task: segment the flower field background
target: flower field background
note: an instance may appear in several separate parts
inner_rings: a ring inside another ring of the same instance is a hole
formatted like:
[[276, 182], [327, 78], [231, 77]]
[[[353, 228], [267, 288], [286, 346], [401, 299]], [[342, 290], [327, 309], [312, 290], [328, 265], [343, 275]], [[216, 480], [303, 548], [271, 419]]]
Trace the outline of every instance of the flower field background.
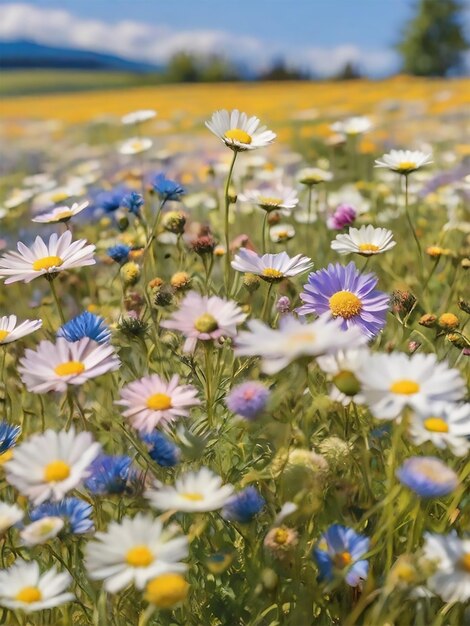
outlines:
[[3, 99], [0, 129], [4, 156], [0, 192], [0, 623], [22, 625], [177, 626], [460, 626], [470, 620], [470, 505], [469, 494], [470, 218], [469, 81], [397, 77], [392, 80], [277, 84], [180, 85]]

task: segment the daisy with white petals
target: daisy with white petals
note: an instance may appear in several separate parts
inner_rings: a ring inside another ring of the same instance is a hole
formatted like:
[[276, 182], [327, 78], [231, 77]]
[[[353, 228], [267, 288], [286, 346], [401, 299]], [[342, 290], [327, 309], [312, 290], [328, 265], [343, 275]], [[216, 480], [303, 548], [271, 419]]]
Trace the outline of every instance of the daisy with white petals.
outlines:
[[0, 502], [0, 538], [3, 533], [13, 526], [18, 522], [22, 520], [24, 516], [24, 512], [15, 504], [9, 504], [4, 502]]
[[145, 122], [156, 117], [157, 113], [155, 110], [146, 109], [148, 110], [138, 110], [124, 115], [121, 119], [122, 124], [127, 125], [137, 124]]
[[285, 251], [277, 254], [265, 254], [261, 256], [252, 251], [245, 248], [241, 248], [231, 264], [235, 270], [246, 273], [251, 273], [259, 276], [264, 280], [268, 282], [278, 282], [285, 278], [289, 278], [306, 272], [314, 265], [310, 259], [299, 254], [292, 258], [289, 257]]
[[386, 168], [404, 175], [407, 175], [433, 162], [431, 154], [419, 151], [401, 150], [391, 150], [390, 152], [383, 155], [382, 158], [375, 161], [375, 167], [382, 168]]
[[13, 315], [0, 317], [0, 346], [4, 344], [10, 343], [15, 341], [38, 330], [42, 325], [42, 320], [27, 320], [17, 325], [17, 318], [14, 314]]
[[355, 349], [341, 350], [334, 354], [330, 354], [318, 357], [317, 363], [321, 370], [327, 374], [332, 383], [329, 394], [332, 399], [341, 403], [346, 406], [353, 400], [356, 404], [361, 404], [365, 401], [361, 393], [361, 386], [355, 374], [364, 361], [368, 358], [370, 353], [368, 347], [364, 347]]
[[120, 144], [119, 149], [120, 154], [125, 155], [134, 155], [142, 153], [148, 150], [152, 147], [153, 143], [151, 139], [143, 137], [133, 137]]
[[18, 558], [12, 566], [5, 570], [0, 571], [0, 605], [15, 611], [21, 610], [27, 613], [48, 609], [61, 605], [74, 599], [74, 594], [66, 591], [72, 581], [71, 575], [67, 572], [58, 573], [55, 566], [41, 574], [38, 563], [34, 561], [26, 562]]
[[213, 113], [211, 120], [206, 123], [207, 128], [217, 136], [230, 148], [235, 151], [244, 151], [264, 147], [273, 142], [277, 135], [265, 127], [267, 126], [260, 126], [260, 121], [256, 116], [248, 117], [246, 113], [242, 113], [237, 110], [230, 111], [224, 110], [220, 110]]
[[67, 385], [80, 385], [90, 379], [111, 371], [117, 370], [120, 366], [120, 361], [111, 345], [98, 343], [87, 337], [75, 342], [69, 342], [60, 336], [55, 344], [47, 340], [41, 341], [36, 350], [26, 349], [25, 356], [20, 360], [19, 373], [28, 390], [37, 393], [45, 393], [51, 391], [63, 392], [67, 389]]
[[179, 526], [164, 528], [161, 522], [146, 514], [139, 513], [133, 518], [124, 518], [120, 523], [114, 522], [109, 523], [107, 532], [97, 532], [94, 540], [87, 543], [85, 557], [85, 566], [91, 579], [96, 580], [103, 580], [106, 591], [114, 594], [132, 583], [141, 590], [148, 580], [169, 572], [176, 573], [185, 571], [187, 567], [180, 561], [188, 556], [188, 539], [184, 536], [178, 535]]
[[238, 201], [250, 203], [262, 209], [268, 213], [275, 210], [281, 212], [285, 215], [289, 215], [293, 209], [297, 206], [299, 199], [295, 189], [281, 185], [278, 185], [271, 188], [246, 190], [245, 192], [238, 195]]
[[331, 244], [331, 248], [341, 255], [356, 253], [363, 256], [370, 256], [380, 254], [394, 247], [396, 243], [393, 239], [393, 232], [384, 228], [376, 228], [371, 225], [363, 226], [359, 229], [350, 226], [348, 234], [338, 234]]
[[60, 500], [71, 490], [81, 483], [82, 479], [88, 476], [87, 468], [98, 455], [101, 448], [99, 443], [94, 442], [92, 435], [87, 432], [76, 433], [72, 427], [69, 431], [62, 430], [58, 432], [48, 429], [42, 434], [36, 434], [15, 448], [13, 459], [5, 463], [6, 475], [7, 482], [14, 486], [21, 494], [27, 496], [34, 504], [38, 505], [48, 499]]
[[354, 116], [341, 121], [335, 122], [330, 128], [335, 132], [347, 136], [356, 136], [368, 132], [372, 128], [372, 124], [369, 118], [365, 116]]
[[439, 449], [449, 448], [456, 456], [464, 456], [470, 448], [470, 404], [436, 403], [426, 407], [425, 411], [413, 414], [410, 425], [410, 436], [415, 444], [419, 445], [429, 441]]
[[74, 203], [71, 207], [65, 206], [56, 207], [53, 210], [33, 218], [32, 221], [38, 223], [47, 223], [68, 222], [73, 217], [77, 215], [87, 208], [89, 204], [88, 201], [80, 203]]
[[158, 426], [166, 426], [181, 417], [188, 417], [190, 407], [199, 405], [200, 401], [197, 397], [197, 389], [191, 385], [179, 385], [179, 375], [173, 375], [169, 382], [165, 381], [158, 374], [153, 374], [130, 383], [121, 390], [121, 399], [115, 403], [127, 408], [123, 414], [135, 429], [147, 434], [151, 432]]
[[214, 511], [222, 508], [233, 493], [233, 486], [222, 484], [222, 479], [207, 468], [203, 467], [196, 472], [189, 472], [177, 478], [174, 486], [163, 485], [156, 490], [148, 490], [145, 494], [152, 506], [159, 510], [173, 510], [185, 512], [199, 512]]
[[96, 264], [93, 256], [95, 245], [87, 245], [86, 240], [82, 239], [72, 242], [72, 235], [70, 231], [66, 231], [59, 237], [55, 232], [51, 235], [47, 244], [39, 235], [32, 246], [28, 247], [20, 241], [17, 245], [18, 252], [7, 252], [0, 260], [0, 278], [6, 278], [5, 284], [21, 281], [28, 283], [37, 277], [54, 275], [61, 271]]
[[357, 375], [362, 387], [362, 392], [373, 415], [378, 419], [393, 419], [400, 416], [405, 408], [409, 408], [415, 411], [424, 412], [428, 410], [430, 404], [438, 402], [456, 402], [462, 399], [465, 393], [465, 384], [458, 370], [449, 368], [446, 362], [438, 362], [435, 354], [414, 354], [410, 356], [400, 353], [374, 354], [364, 362]]
[[20, 532], [20, 536], [24, 544], [28, 546], [39, 545], [46, 543], [50, 539], [56, 537], [60, 532], [64, 526], [64, 520], [59, 517], [44, 517], [24, 527]]
[[455, 531], [447, 535], [441, 535], [430, 533], [425, 533], [424, 555], [426, 559], [432, 562], [435, 567], [435, 571], [428, 580], [428, 587], [446, 603], [465, 602], [470, 599], [470, 538], [459, 539]]
[[291, 224], [282, 223], [271, 227], [269, 230], [269, 235], [272, 242], [277, 243], [281, 243], [291, 240], [295, 235], [295, 229]]

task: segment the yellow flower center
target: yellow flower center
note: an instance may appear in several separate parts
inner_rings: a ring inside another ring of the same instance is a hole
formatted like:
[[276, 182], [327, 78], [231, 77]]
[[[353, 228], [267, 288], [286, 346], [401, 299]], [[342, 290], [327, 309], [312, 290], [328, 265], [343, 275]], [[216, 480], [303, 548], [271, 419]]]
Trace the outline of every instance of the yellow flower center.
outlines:
[[258, 199], [258, 204], [262, 205], [263, 206], [278, 206], [282, 204], [282, 198], [264, 196], [260, 196]]
[[226, 139], [249, 145], [252, 143], [252, 137], [245, 131], [238, 128], [234, 128], [227, 131], [224, 135]]
[[33, 262], [32, 267], [34, 271], [48, 270], [54, 267], [58, 267], [62, 265], [63, 261], [59, 256], [47, 256], [36, 260]]
[[308, 344], [314, 342], [316, 338], [316, 336], [313, 332], [309, 332], [300, 332], [294, 335], [288, 336], [287, 340], [289, 344]]
[[289, 234], [287, 230], [281, 230], [276, 233], [278, 239], [279, 239], [283, 240], [288, 238], [289, 236]]
[[470, 552], [466, 552], [459, 560], [459, 564], [461, 568], [465, 571], [470, 573]]
[[395, 394], [402, 395], [412, 395], [416, 393], [420, 390], [420, 385], [414, 381], [407, 379], [398, 380], [391, 384], [390, 391]]
[[8, 449], [10, 450], [6, 450], [3, 454], [0, 454], [0, 467], [5, 463], [13, 458], [13, 449]]
[[138, 545], [127, 551], [125, 558], [127, 564], [133, 567], [147, 567], [154, 561], [154, 557], [152, 553], [149, 548], [145, 545]]
[[85, 366], [82, 362], [76, 361], [69, 361], [57, 365], [54, 369], [55, 373], [59, 376], [64, 376], [79, 375], [85, 371]]
[[64, 220], [71, 218], [73, 214], [71, 210], [64, 210], [56, 215], [55, 218], [57, 221]]
[[159, 411], [167, 410], [172, 408], [172, 401], [171, 397], [165, 394], [157, 393], [150, 396], [147, 400], [146, 404], [147, 408], [152, 410]]
[[262, 272], [261, 276], [271, 280], [273, 279], [275, 280], [283, 278], [283, 273], [273, 268], [264, 268]]
[[4, 330], [0, 330], [0, 342], [4, 341], [10, 333], [9, 332], [9, 331]]
[[445, 433], [449, 432], [449, 428], [447, 423], [441, 418], [435, 417], [431, 417], [423, 421], [424, 425], [427, 430], [433, 432]]
[[348, 319], [358, 315], [362, 309], [362, 302], [356, 295], [348, 291], [344, 290], [336, 293], [329, 298], [329, 306], [334, 318], [339, 316]]
[[365, 252], [375, 252], [379, 250], [379, 246], [369, 243], [363, 243], [358, 246], [360, 251]]
[[196, 319], [194, 323], [195, 329], [202, 333], [209, 333], [215, 331], [218, 327], [218, 323], [216, 319], [210, 313], [205, 313]]
[[60, 191], [51, 195], [51, 199], [53, 203], [57, 203], [67, 199], [69, 196], [66, 192]]
[[71, 468], [70, 468], [69, 464], [62, 460], [54, 460], [47, 464], [44, 469], [44, 480], [47, 482], [59, 482], [67, 479], [70, 475]]
[[201, 501], [204, 499], [203, 495], [197, 492], [188, 492], [181, 494], [183, 498], [184, 498], [191, 501]]
[[404, 171], [409, 171], [415, 169], [416, 169], [417, 165], [416, 162], [410, 161], [401, 161], [398, 165], [398, 169]]
[[145, 600], [154, 605], [160, 608], [170, 608], [179, 602], [183, 601], [187, 596], [189, 585], [185, 579], [180, 574], [172, 573], [163, 574], [148, 582], [145, 593]]
[[29, 604], [40, 601], [42, 598], [41, 592], [38, 587], [31, 586], [27, 586], [22, 588], [15, 596], [15, 600], [25, 603]]
[[277, 529], [274, 536], [274, 540], [277, 544], [284, 545], [287, 541], [289, 537], [289, 535], [288, 531], [284, 528], [280, 528], [278, 529]]
[[347, 551], [343, 551], [345, 552], [337, 553], [334, 557], [334, 561], [335, 565], [339, 568], [343, 568], [347, 566], [352, 562], [352, 558], [351, 554]]

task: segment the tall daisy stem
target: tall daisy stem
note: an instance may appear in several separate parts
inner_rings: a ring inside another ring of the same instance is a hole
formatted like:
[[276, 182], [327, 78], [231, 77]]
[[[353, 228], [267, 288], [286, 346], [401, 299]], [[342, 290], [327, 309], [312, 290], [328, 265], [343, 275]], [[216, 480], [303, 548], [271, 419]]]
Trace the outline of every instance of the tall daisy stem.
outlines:
[[421, 246], [409, 212], [409, 202], [408, 175], [404, 175], [405, 181], [405, 209], [407, 220], [415, 241], [417, 247], [418, 255], [419, 262], [421, 271], [421, 277], [423, 274], [422, 259], [422, 255]]
[[50, 285], [51, 290], [61, 321], [62, 325], [66, 324], [65, 319], [65, 318], [62, 307], [55, 288], [54, 277], [47, 274], [46, 277]]
[[268, 215], [268, 214], [267, 210], [264, 215], [263, 221], [262, 224], [262, 251], [264, 255], [266, 252], [266, 227]]
[[273, 287], [274, 283], [272, 281], [269, 285], [264, 304], [263, 309], [261, 315], [261, 319], [268, 321], [270, 321], [265, 318], [269, 317], [269, 313], [270, 311], [269, 307], [271, 300], [271, 294]]
[[225, 280], [226, 294], [229, 293], [230, 269], [230, 242], [229, 221], [230, 199], [229, 191], [234, 167], [238, 152], [234, 150], [230, 167], [225, 186], [224, 196], [225, 200], [225, 206], [224, 225], [226, 249], [225, 260]]

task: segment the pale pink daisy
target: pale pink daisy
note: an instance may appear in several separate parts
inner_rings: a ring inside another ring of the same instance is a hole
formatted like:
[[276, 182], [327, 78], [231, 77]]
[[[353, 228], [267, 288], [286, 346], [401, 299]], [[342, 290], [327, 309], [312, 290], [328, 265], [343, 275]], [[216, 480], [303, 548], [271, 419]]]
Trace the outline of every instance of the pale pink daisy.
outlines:
[[140, 432], [148, 434], [157, 426], [165, 426], [181, 417], [187, 417], [192, 406], [200, 405], [200, 401], [197, 397], [197, 389], [191, 385], [179, 385], [179, 375], [173, 375], [169, 383], [156, 374], [153, 374], [132, 382], [124, 387], [121, 392], [121, 399], [115, 403], [128, 408], [122, 414], [128, 419], [132, 426]]
[[246, 315], [235, 302], [214, 296], [203, 296], [192, 290], [184, 298], [179, 309], [174, 313], [172, 318], [161, 323], [162, 327], [181, 332], [187, 338], [182, 349], [186, 352], [194, 352], [198, 340], [205, 341], [214, 340], [224, 337], [235, 337], [237, 333], [237, 325], [245, 321]]
[[38, 330], [42, 325], [42, 320], [27, 320], [17, 325], [17, 318], [15, 315], [13, 315], [0, 317], [0, 346], [17, 340]]

